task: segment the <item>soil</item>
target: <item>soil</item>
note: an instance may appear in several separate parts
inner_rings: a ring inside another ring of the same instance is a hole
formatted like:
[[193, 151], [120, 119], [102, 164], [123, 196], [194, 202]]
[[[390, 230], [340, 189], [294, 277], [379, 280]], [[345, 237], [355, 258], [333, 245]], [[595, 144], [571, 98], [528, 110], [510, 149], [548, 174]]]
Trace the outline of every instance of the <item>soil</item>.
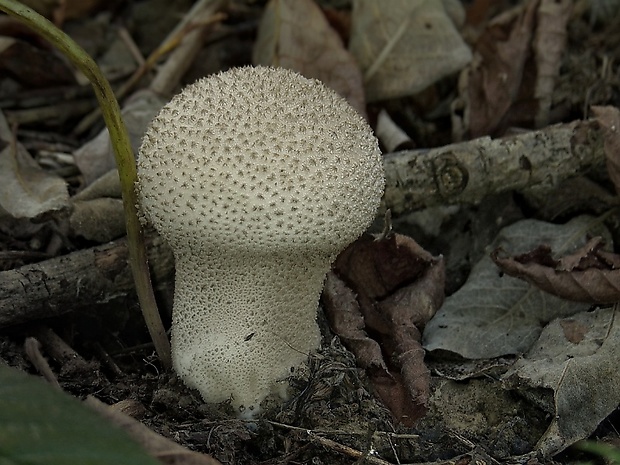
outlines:
[[[508, 361], [492, 363], [480, 369], [480, 376], [466, 381], [451, 380], [445, 376], [433, 376], [431, 398], [427, 415], [411, 429], [395, 423], [391, 414], [375, 396], [363, 370], [357, 367], [354, 357], [325, 326], [322, 348], [290, 378], [290, 399], [284, 402], [268, 400], [264, 411], [256, 421], [238, 420], [229, 405], [205, 405], [198, 393], [187, 388], [172, 373], [163, 373], [150, 344], [107, 353], [98, 341], [116, 338], [111, 329], [96, 325], [88, 315], [82, 314], [5, 330], [0, 341], [0, 359], [10, 365], [34, 373], [31, 361], [25, 355], [23, 342], [26, 337], [36, 336], [43, 341], [43, 354], [55, 353], [54, 344], [45, 335], [51, 327], [81, 355], [62, 365], [49, 358], [50, 364], [62, 388], [80, 399], [92, 395], [107, 404], [130, 403], [130, 413], [153, 430], [195, 451], [207, 453], [224, 463], [239, 464], [349, 464], [355, 461], [355, 452], [368, 456], [368, 463], [387, 463], [370, 461], [374, 454], [390, 463], [451, 462], [458, 456], [463, 463], [482, 459], [486, 464], [509, 460], [518, 463], [539, 463], [531, 451], [549, 423], [548, 414], [501, 387], [499, 376], [509, 365]], [[444, 373], [461, 369], [462, 362], [428, 361], [432, 370]], [[128, 319], [139, 321], [141, 317], [134, 306]], [[147, 342], [148, 337], [143, 330], [140, 339]]]

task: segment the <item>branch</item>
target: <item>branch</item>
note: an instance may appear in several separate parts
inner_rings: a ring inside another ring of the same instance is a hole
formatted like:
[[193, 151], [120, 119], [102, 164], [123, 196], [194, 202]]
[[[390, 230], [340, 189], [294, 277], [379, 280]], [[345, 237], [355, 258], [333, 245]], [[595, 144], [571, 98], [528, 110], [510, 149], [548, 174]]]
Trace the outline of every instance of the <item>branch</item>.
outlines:
[[[11, 270], [0, 272], [0, 328], [35, 320], [60, 316], [66, 313], [115, 305], [129, 301], [133, 304], [137, 303], [135, 287], [129, 263], [129, 252], [126, 239], [121, 239], [104, 245], [82, 250], [69, 254]], [[172, 282], [174, 262], [171, 252], [161, 238], [147, 238], [147, 242], [153, 280], [161, 289]]]
[[385, 158], [386, 186], [383, 208], [389, 208], [395, 216], [425, 207], [449, 204], [477, 204], [487, 196], [511, 190], [519, 191], [530, 188], [539, 187], [553, 188], [566, 179], [583, 174], [604, 165], [603, 134], [597, 122], [589, 120], [561, 124], [503, 139], [493, 139], [486, 137], [429, 150], [415, 150], [388, 154]]

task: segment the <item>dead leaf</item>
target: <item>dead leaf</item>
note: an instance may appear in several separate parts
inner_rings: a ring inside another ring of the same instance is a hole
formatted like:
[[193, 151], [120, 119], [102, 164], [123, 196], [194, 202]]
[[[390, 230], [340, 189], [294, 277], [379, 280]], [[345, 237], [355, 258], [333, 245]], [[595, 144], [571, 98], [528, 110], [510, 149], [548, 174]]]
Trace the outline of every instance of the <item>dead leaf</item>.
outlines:
[[574, 319], [565, 319], [560, 321], [560, 325], [563, 331], [565, 338], [570, 342], [574, 344], [578, 344], [583, 341], [585, 337], [589, 330], [588, 326]]
[[318, 6], [311, 0], [271, 0], [266, 7], [262, 17], [253, 53], [253, 63], [292, 69], [309, 78], [317, 78], [345, 98], [361, 115], [366, 115], [365, 104], [361, 74], [354, 59], [344, 46], [338, 34], [330, 25]]
[[125, 215], [123, 206], [120, 180], [117, 169], [113, 169], [96, 180], [71, 198], [72, 210], [69, 218], [70, 232], [72, 236], [81, 236], [89, 240], [104, 243], [126, 234], [125, 221]]
[[[465, 284], [448, 298], [424, 330], [424, 347], [428, 350], [441, 350], [450, 351], [471, 359], [483, 359], [524, 353], [535, 343], [545, 325], [554, 318], [567, 317], [590, 308], [589, 304], [573, 302], [552, 296], [522, 280], [503, 275], [489, 256], [484, 256], [473, 268]], [[584, 215], [574, 218], [561, 226], [536, 220], [523, 220], [502, 229], [491, 247], [496, 248], [501, 247], [513, 254], [524, 253], [535, 248], [542, 243], [548, 243], [555, 250], [575, 250], [586, 242], [586, 234], [609, 237], [609, 232], [592, 217]]]
[[606, 253], [602, 250], [604, 243], [601, 237], [592, 239], [585, 245], [572, 254], [558, 260], [554, 259], [551, 254], [551, 248], [547, 246], [540, 246], [533, 251], [526, 254], [513, 257], [499, 257], [502, 252], [501, 248], [495, 249], [491, 256], [494, 262], [508, 275], [522, 279], [555, 296], [572, 301], [594, 304], [607, 304], [620, 301], [620, 270], [616, 266], [620, 261], [620, 256]]
[[466, 23], [472, 27], [477, 28], [487, 22], [488, 18], [492, 16], [492, 7], [497, 6], [497, 2], [493, 0], [474, 0], [467, 6], [466, 17]]
[[100, 243], [105, 243], [113, 240], [126, 234], [125, 219], [122, 199], [117, 199], [104, 197], [85, 201], [72, 201], [72, 212], [69, 221], [72, 235], [80, 236], [92, 241]]
[[356, 0], [353, 5], [351, 39], [348, 47], [358, 61], [363, 71], [367, 100], [374, 101], [411, 95], [420, 92], [440, 79], [461, 70], [471, 59], [471, 51], [464, 42], [447, 13], [442, 2], [434, 0], [386, 0], [379, 2], [375, 0]]
[[560, 182], [553, 190], [553, 195], [549, 195], [549, 190], [543, 189], [529, 189], [522, 192], [527, 203], [532, 211], [536, 211], [538, 217], [547, 219], [552, 222], [560, 219], [569, 218], [578, 212], [591, 214], [596, 216], [601, 215], [620, 204], [620, 199], [618, 195], [597, 182], [585, 176], [577, 176]]
[[610, 178], [614, 184], [616, 193], [620, 194], [620, 109], [610, 106], [594, 106], [592, 109], [593, 114], [604, 129], [604, 150], [606, 157], [607, 170]]
[[380, 344], [367, 334], [363, 317], [355, 293], [333, 272], [329, 272], [324, 286], [323, 297], [331, 327], [352, 352], [356, 354], [358, 365], [366, 369], [388, 371], [384, 361]]
[[423, 361], [424, 353], [420, 343], [421, 337], [420, 331], [443, 301], [445, 273], [443, 258], [434, 257], [419, 246], [413, 239], [394, 233], [387, 238], [375, 240], [369, 236], [364, 237], [345, 250], [336, 261], [335, 273], [328, 277], [324, 295], [327, 316], [333, 329], [354, 353], [359, 364], [365, 368], [380, 397], [400, 422], [411, 425], [424, 414], [429, 394], [430, 375]]
[[538, 101], [538, 109], [535, 119], [537, 128], [545, 127], [549, 122], [549, 116], [556, 79], [559, 74], [560, 67], [567, 40], [567, 25], [573, 9], [573, 0], [541, 0], [537, 15], [537, 25], [533, 45], [535, 55], [537, 72], [534, 96]]
[[323, 4], [322, 9], [323, 13], [331, 27], [338, 33], [343, 43], [348, 43], [351, 27], [351, 15], [349, 10], [340, 10]]
[[[620, 402], [620, 372], [617, 368], [620, 349], [620, 315], [616, 305], [614, 307], [579, 313], [567, 320], [561, 319], [555, 320], [546, 327], [537, 342], [528, 353], [517, 361], [504, 377], [503, 382], [506, 387], [528, 392], [528, 398], [540, 400], [541, 405], [548, 405], [549, 414], [552, 419], [550, 426], [538, 442], [536, 449], [546, 456], [555, 455], [577, 441], [585, 438], [592, 434], [599, 424], [615, 410]], [[550, 391], [553, 396], [550, 403], [544, 399]], [[572, 327], [573, 335], [567, 337], [567, 327]]]
[[118, 199], [122, 199], [122, 189], [118, 170], [114, 168], [98, 178], [91, 184], [87, 186], [82, 190], [74, 195], [70, 200], [77, 201], [85, 201], [107, 197]]
[[518, 15], [502, 15], [491, 22], [477, 42], [473, 61], [466, 71], [465, 88], [460, 91], [466, 94], [465, 124], [469, 126], [470, 137], [474, 138], [493, 133], [517, 98], [522, 79], [524, 67], [530, 50], [530, 41], [534, 30], [538, 0], [530, 0]]
[[37, 220], [42, 220], [47, 216], [67, 210], [69, 206], [69, 197], [65, 181], [57, 175], [44, 171], [30, 155], [26, 149], [11, 136], [12, 140], [6, 140], [7, 134], [7, 128], [6, 121], [0, 112], [0, 216], [5, 212], [14, 218], [25, 218]]
[[[160, 110], [166, 102], [163, 98], [148, 90], [143, 90], [135, 93], [124, 105], [122, 111], [123, 119], [128, 130], [133, 151], [137, 155], [137, 153], [148, 124]], [[116, 167], [116, 163], [107, 128], [105, 128], [94, 138], [74, 152], [75, 162], [83, 175], [85, 185], [90, 185], [98, 178]]]

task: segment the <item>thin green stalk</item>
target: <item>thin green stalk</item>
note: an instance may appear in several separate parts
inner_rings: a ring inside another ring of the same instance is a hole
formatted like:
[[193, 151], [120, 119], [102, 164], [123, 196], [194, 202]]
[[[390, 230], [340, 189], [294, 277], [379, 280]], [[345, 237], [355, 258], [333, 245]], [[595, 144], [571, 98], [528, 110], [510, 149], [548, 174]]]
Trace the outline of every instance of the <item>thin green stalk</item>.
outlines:
[[88, 78], [93, 87], [109, 132], [115, 155], [121, 183], [126, 222], [130, 266], [132, 271], [140, 304], [145, 321], [159, 357], [166, 369], [171, 368], [170, 346], [157, 307], [150, 279], [144, 237], [137, 213], [137, 199], [134, 187], [137, 179], [136, 166], [126, 127], [122, 119], [119, 105], [108, 82], [93, 59], [72, 39], [46, 19], [34, 11], [16, 0], [0, 0], [0, 9], [20, 20], [55, 46]]

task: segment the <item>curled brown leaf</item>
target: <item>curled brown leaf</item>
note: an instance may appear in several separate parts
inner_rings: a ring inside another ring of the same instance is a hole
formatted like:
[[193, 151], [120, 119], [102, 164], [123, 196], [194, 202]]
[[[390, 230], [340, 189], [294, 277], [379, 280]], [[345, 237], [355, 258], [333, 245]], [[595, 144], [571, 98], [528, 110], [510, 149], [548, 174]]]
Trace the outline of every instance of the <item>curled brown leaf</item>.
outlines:
[[539, 0], [532, 0], [525, 3], [524, 9], [518, 14], [511, 13], [499, 16], [492, 21], [478, 40], [475, 49], [474, 59], [468, 69], [469, 75], [463, 90], [468, 106], [466, 112], [468, 116], [470, 136], [474, 138], [494, 133], [518, 98], [523, 79], [524, 70], [530, 51], [530, 43], [535, 30], [536, 16]]
[[595, 237], [572, 254], [557, 260], [552, 257], [550, 248], [543, 245], [526, 254], [513, 257], [507, 257], [501, 256], [503, 251], [500, 247], [492, 252], [491, 257], [504, 273], [524, 280], [544, 291], [561, 298], [573, 301], [595, 304], [609, 304], [620, 301], [620, 256], [603, 250], [604, 241], [599, 237]]
[[324, 293], [326, 312], [333, 329], [355, 355], [359, 365], [365, 368], [376, 392], [398, 421], [406, 425], [411, 425], [424, 414], [429, 394], [430, 374], [423, 361], [424, 351], [421, 345], [421, 330], [442, 304], [444, 296], [445, 269], [442, 257], [434, 257], [407, 236], [393, 234], [379, 240], [366, 236], [354, 243], [340, 255], [335, 264], [335, 271], [328, 276]]

